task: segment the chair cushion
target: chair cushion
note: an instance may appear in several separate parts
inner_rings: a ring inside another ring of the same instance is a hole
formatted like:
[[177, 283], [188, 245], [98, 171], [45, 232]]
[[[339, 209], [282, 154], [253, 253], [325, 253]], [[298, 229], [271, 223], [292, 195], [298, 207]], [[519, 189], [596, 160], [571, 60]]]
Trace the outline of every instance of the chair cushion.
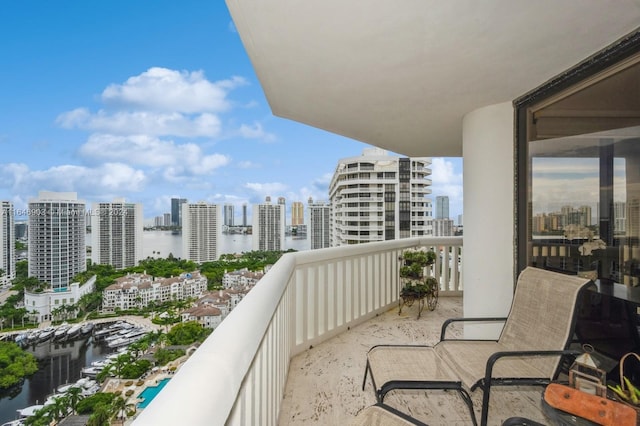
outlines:
[[[457, 374], [466, 388], [470, 389], [485, 377], [487, 361], [491, 355], [497, 352], [511, 350], [498, 342], [466, 341], [443, 341], [437, 344], [434, 348], [439, 357], [449, 365]], [[540, 369], [540, 358], [535, 360], [530, 357], [518, 358], [506, 358], [498, 361], [495, 365], [492, 377], [513, 378], [552, 378], [553, 369]]]

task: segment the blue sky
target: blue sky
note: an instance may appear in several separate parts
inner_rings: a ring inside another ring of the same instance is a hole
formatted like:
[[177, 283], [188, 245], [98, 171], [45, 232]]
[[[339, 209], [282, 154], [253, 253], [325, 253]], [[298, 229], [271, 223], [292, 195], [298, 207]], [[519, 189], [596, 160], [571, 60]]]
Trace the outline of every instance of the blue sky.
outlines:
[[[366, 144], [273, 116], [223, 1], [34, 1], [2, 2], [0, 24], [0, 200], [10, 200], [20, 209], [41, 190], [74, 191], [88, 203], [121, 197], [143, 204], [146, 218], [168, 212], [172, 196], [215, 203], [261, 203], [266, 195], [287, 198], [287, 202], [328, 199], [328, 183], [339, 158], [359, 155]], [[462, 212], [462, 172], [460, 159], [433, 158], [433, 195], [449, 195], [452, 219]]]

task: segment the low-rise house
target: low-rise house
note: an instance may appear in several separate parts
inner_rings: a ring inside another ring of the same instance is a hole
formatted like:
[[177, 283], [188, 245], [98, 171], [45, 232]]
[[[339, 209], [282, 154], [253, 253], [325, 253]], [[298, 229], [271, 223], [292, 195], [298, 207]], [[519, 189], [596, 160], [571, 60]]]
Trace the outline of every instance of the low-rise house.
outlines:
[[204, 327], [213, 329], [219, 325], [222, 321], [223, 317], [221, 310], [213, 306], [202, 305], [188, 309], [181, 314], [182, 322], [196, 321]]
[[228, 289], [233, 288], [237, 288], [252, 287], [264, 276], [265, 272], [252, 272], [245, 268], [243, 269], [225, 273], [223, 277], [223, 284], [224, 288]]
[[159, 303], [176, 300], [181, 300], [200, 297], [207, 289], [207, 279], [197, 271], [189, 273], [182, 274], [178, 277], [162, 278], [154, 277], [147, 274], [130, 274], [117, 279], [115, 283], [106, 288], [103, 293], [103, 311], [109, 312], [119, 308], [123, 310], [146, 307], [152, 301]]
[[[50, 321], [54, 319], [53, 313], [58, 309], [65, 306], [70, 307], [76, 304], [81, 297], [95, 291], [96, 276], [95, 275], [82, 284], [78, 282], [73, 283], [63, 290], [59, 290], [55, 291], [51, 289], [41, 292], [35, 292], [25, 291], [24, 302], [24, 308], [26, 308], [30, 317], [34, 320], [38, 322]], [[74, 318], [76, 314], [77, 310], [70, 310], [71, 317]]]

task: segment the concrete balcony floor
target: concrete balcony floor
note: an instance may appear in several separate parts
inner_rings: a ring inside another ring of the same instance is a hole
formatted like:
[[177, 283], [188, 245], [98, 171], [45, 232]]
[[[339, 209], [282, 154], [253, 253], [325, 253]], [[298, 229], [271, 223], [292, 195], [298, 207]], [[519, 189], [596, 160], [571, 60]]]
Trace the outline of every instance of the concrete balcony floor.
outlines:
[[[440, 297], [436, 311], [423, 311], [421, 318], [417, 319], [417, 306], [404, 309], [399, 316], [397, 307], [298, 355], [291, 360], [289, 375], [281, 408], [279, 426], [306, 425], [347, 425], [364, 408], [376, 402], [370, 379], [363, 392], [362, 383], [367, 351], [371, 346], [378, 344], [435, 344], [439, 340], [441, 325], [447, 318], [462, 317], [462, 297]], [[471, 420], [465, 404], [455, 391], [391, 391], [385, 399], [386, 403], [430, 425], [471, 425]], [[516, 416], [529, 418], [544, 424], [548, 423], [541, 412], [541, 387], [497, 387], [492, 390], [489, 417], [489, 425], [499, 425], [507, 418]], [[471, 394], [476, 410], [476, 416], [479, 422], [482, 392], [478, 390]], [[452, 327], [450, 336], [461, 336], [461, 328]]]

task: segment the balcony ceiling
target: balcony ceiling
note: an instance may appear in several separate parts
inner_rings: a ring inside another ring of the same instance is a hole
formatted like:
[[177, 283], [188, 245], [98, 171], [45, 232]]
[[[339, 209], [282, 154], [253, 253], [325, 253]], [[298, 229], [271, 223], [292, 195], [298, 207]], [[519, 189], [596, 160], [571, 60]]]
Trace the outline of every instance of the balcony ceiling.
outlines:
[[396, 0], [269, 0], [227, 0], [228, 7], [274, 114], [409, 156], [462, 156], [462, 119], [465, 114], [480, 107], [512, 100], [524, 94], [634, 30], [640, 22], [640, 0]]

